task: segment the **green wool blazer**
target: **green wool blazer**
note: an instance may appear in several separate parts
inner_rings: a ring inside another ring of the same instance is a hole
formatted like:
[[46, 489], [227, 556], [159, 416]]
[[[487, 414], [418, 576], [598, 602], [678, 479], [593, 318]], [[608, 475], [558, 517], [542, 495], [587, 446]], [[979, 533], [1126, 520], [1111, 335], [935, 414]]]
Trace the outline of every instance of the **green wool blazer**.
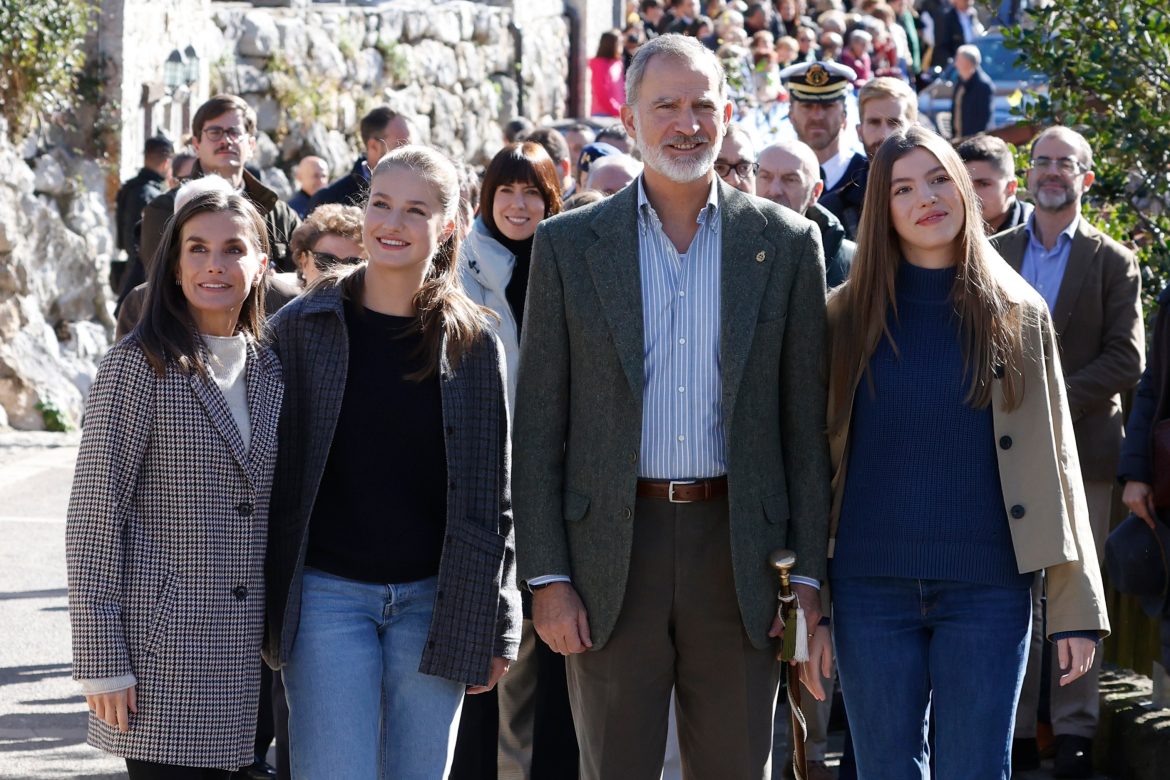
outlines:
[[[519, 580], [558, 573], [569, 575], [587, 610], [595, 650], [605, 645], [619, 616], [629, 572], [643, 412], [644, 352], [637, 216], [637, 185], [632, 184], [609, 199], [541, 222], [534, 242], [520, 359], [514, 430], [514, 504]], [[813, 223], [770, 202], [743, 193], [718, 182], [722, 224], [720, 370], [727, 435], [729, 526], [736, 589], [745, 629], [755, 647], [766, 647], [779, 584], [766, 559], [772, 549], [785, 546], [797, 552], [796, 574], [826, 579], [830, 473], [825, 425], [826, 395], [823, 366], [826, 343], [824, 261], [818, 230]]]

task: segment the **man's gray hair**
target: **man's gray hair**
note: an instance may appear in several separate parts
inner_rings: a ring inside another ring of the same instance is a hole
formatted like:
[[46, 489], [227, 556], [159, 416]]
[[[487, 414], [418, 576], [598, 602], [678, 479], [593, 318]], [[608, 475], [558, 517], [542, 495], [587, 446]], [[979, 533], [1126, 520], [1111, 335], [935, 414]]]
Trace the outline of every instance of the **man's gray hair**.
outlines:
[[1032, 140], [1031, 148], [1033, 154], [1036, 147], [1041, 141], [1050, 136], [1058, 136], [1063, 138], [1077, 149], [1077, 160], [1088, 170], [1093, 170], [1093, 151], [1085, 137], [1078, 132], [1066, 126], [1055, 125], [1045, 129]]
[[721, 98], [726, 98], [727, 91], [725, 73], [721, 61], [705, 46], [697, 38], [674, 34], [661, 35], [642, 45], [638, 50], [626, 74], [626, 103], [632, 105], [636, 103], [645, 71], [651, 59], [657, 56], [667, 56], [688, 61], [701, 67], [709, 68], [716, 77], [719, 85], [719, 94]]
[[956, 56], [962, 55], [967, 57], [977, 67], [981, 65], [982, 59], [981, 51], [976, 46], [969, 44], [963, 44], [956, 51]]

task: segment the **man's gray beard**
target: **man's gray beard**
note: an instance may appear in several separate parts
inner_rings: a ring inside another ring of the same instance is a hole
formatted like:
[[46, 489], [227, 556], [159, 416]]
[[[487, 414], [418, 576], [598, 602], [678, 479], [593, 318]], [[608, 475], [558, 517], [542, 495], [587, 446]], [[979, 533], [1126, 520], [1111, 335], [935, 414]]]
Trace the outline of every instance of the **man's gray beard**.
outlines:
[[1037, 192], [1035, 196], [1035, 204], [1041, 209], [1047, 212], [1059, 212], [1071, 205], [1076, 201], [1076, 197], [1069, 188], [1066, 187], [1059, 196], [1053, 196], [1041, 188]]
[[[639, 124], [635, 129], [635, 140], [641, 153], [643, 164], [677, 183], [686, 184], [698, 180], [709, 172], [718, 156], [719, 149], [712, 141], [708, 139], [706, 150], [702, 157], [689, 161], [675, 160], [671, 158], [659, 147], [646, 143]], [[717, 131], [716, 136], [722, 137]]]

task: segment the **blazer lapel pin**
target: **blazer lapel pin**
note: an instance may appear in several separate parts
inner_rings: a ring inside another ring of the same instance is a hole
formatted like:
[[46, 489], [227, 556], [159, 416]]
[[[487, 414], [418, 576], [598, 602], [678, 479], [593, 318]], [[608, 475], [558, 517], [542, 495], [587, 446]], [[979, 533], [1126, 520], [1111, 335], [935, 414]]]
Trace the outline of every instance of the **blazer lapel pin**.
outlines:
[[763, 263], [767, 254], [763, 251], [759, 251], [756, 256], [755, 259], [757, 263]]

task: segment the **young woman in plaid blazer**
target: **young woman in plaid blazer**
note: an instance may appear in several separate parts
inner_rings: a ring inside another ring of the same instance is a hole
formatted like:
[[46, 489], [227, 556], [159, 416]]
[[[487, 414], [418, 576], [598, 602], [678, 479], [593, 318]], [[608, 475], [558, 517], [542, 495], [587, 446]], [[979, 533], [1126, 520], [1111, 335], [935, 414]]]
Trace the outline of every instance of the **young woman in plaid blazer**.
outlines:
[[516, 656], [520, 635], [520, 604], [514, 578], [514, 548], [509, 490], [508, 422], [503, 351], [485, 311], [464, 295], [459, 282], [458, 179], [452, 163], [435, 151], [413, 145], [387, 153], [374, 168], [362, 233], [369, 262], [325, 277], [273, 317], [274, 346], [283, 364], [287, 391], [281, 422], [268, 561], [269, 621], [265, 658], [283, 671], [288, 707], [293, 778], [442, 778], [448, 775], [463, 696], [490, 691]]
[[260, 345], [267, 246], [263, 221], [250, 202], [228, 188], [202, 183], [179, 195], [181, 206], [167, 227], [153, 270], [145, 317], [133, 333], [114, 346], [103, 361], [89, 396], [67, 520], [66, 540], [75, 678], [81, 682], [90, 710], [88, 743], [125, 758], [131, 778], [225, 778], [239, 766], [251, 764], [260, 681], [264, 604], [264, 551], [282, 383], [275, 355]]

